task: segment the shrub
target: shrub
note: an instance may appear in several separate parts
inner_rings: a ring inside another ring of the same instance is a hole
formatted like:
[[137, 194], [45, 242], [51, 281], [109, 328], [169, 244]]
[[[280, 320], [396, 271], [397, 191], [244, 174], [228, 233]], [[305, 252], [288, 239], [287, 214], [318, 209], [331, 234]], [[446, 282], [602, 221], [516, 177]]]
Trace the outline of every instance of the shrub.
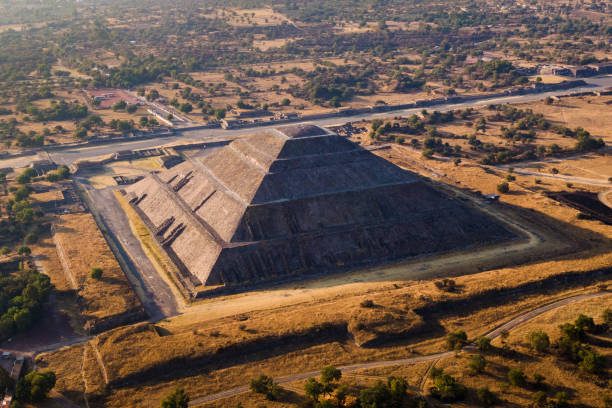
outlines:
[[483, 372], [486, 366], [486, 361], [483, 356], [477, 355], [473, 355], [470, 359], [468, 366], [471, 372], [475, 374]]
[[555, 398], [557, 401], [556, 405], [561, 408], [567, 406], [569, 401], [569, 397], [567, 393], [568, 392], [562, 391], [555, 393]]
[[465, 397], [467, 391], [465, 387], [457, 383], [455, 378], [447, 374], [442, 373], [434, 379], [435, 386], [431, 391], [432, 395], [444, 402], [452, 402], [456, 401], [461, 400]]
[[510, 190], [509, 185], [507, 182], [503, 182], [497, 185], [497, 191], [500, 193], [504, 194], [509, 192]]
[[459, 331], [452, 332], [447, 335], [446, 340], [447, 348], [453, 350], [458, 350], [462, 348], [467, 342], [467, 334], [462, 330], [457, 330]]
[[271, 400], [276, 400], [279, 395], [280, 389], [277, 384], [275, 384], [272, 378], [264, 375], [260, 375], [250, 381], [250, 389], [254, 392], [265, 395], [266, 399]]
[[31, 250], [28, 246], [22, 245], [24, 246], [20, 246], [17, 251], [18, 254], [23, 256], [27, 256], [31, 254]]
[[480, 402], [483, 407], [489, 407], [495, 405], [497, 401], [497, 397], [496, 394], [491, 391], [490, 391], [488, 387], [483, 387], [478, 389], [477, 394], [478, 398]]
[[542, 391], [539, 391], [535, 393], [533, 398], [535, 406], [540, 407], [546, 407], [547, 405], [548, 399], [546, 393]]
[[322, 369], [321, 376], [321, 380], [324, 384], [328, 384], [338, 380], [342, 377], [342, 373], [340, 370], [333, 366], [327, 366]]
[[477, 339], [477, 346], [479, 351], [484, 352], [490, 351], [492, 347], [491, 344], [491, 339], [487, 337], [483, 336], [482, 336]]
[[375, 306], [374, 302], [372, 300], [368, 299], [364, 300], [360, 303], [360, 305], [361, 307], [366, 308], [371, 308]]
[[560, 326], [560, 328], [563, 336], [573, 341], [582, 341], [585, 336], [584, 329], [573, 324], [569, 323], [566, 323]]
[[541, 387], [543, 383], [546, 379], [546, 377], [539, 373], [535, 373], [534, 375], [534, 379], [536, 386]]
[[311, 398], [314, 402], [318, 402], [320, 395], [324, 393], [324, 385], [318, 382], [315, 378], [311, 377], [305, 382], [304, 388], [306, 395]]
[[437, 281], [434, 283], [438, 289], [443, 290], [449, 292], [454, 292], [457, 288], [456, 283], [454, 280], [450, 279], [444, 279], [441, 281]]
[[102, 268], [96, 267], [94, 268], [92, 268], [90, 272], [90, 277], [97, 280], [101, 279], [103, 272]]
[[596, 352], [591, 350], [586, 349], [579, 352], [579, 356], [581, 360], [578, 365], [581, 370], [588, 373], [597, 373], [603, 370], [605, 366], [605, 357]]
[[161, 405], [162, 408], [187, 408], [189, 404], [189, 397], [187, 396], [182, 388], [177, 388], [162, 400]]
[[528, 334], [527, 338], [532, 348], [541, 353], [545, 352], [549, 350], [550, 342], [548, 335], [544, 332], [540, 330], [536, 330], [538, 331], [533, 331]]
[[579, 329], [585, 331], [592, 331], [596, 327], [595, 326], [593, 318], [582, 314], [581, 313], [575, 321], [574, 325]]
[[527, 383], [525, 374], [524, 373], [520, 368], [515, 368], [517, 369], [511, 369], [508, 373], [508, 379], [510, 383], [514, 386], [524, 387]]

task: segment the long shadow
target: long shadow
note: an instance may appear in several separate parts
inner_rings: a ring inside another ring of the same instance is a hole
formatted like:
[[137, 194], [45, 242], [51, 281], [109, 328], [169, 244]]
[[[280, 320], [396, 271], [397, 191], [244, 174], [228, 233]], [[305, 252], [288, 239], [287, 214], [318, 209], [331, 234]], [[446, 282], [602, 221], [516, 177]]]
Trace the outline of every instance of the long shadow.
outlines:
[[[494, 210], [526, 227], [547, 243], [558, 242], [556, 247], [550, 245], [539, 255], [532, 250], [516, 254], [511, 257], [499, 256], [481, 262], [477, 265], [469, 264], [455, 264], [452, 271], [432, 272], [432, 278], [448, 277], [478, 273], [488, 270], [537, 264], [544, 261], [562, 258], [566, 260], [580, 260], [607, 253], [612, 245], [612, 239], [593, 231], [555, 219], [543, 212], [516, 206], [511, 204], [499, 202], [488, 204]], [[414, 257], [384, 261], [375, 266], [360, 266], [340, 268], [333, 270], [323, 270], [318, 274], [281, 280], [276, 282], [264, 281], [242, 286], [231, 286], [224, 288], [216, 295], [213, 290], [207, 297], [258, 290], [286, 290], [290, 287], [316, 279], [318, 288], [334, 287], [338, 285], [339, 278], [346, 277], [349, 282], [352, 275], [358, 271], [361, 281], [372, 282], [394, 282], [401, 279], [411, 280], [411, 273], [408, 268], [415, 266], [415, 261], [420, 260], [424, 263], [438, 255], [444, 255], [448, 252], [438, 253], [429, 253]], [[388, 268], [401, 269], [404, 264], [407, 268], [406, 275], [402, 277], [395, 275], [388, 278], [384, 275], [377, 274]], [[457, 248], [449, 252], [464, 250], [466, 254], [488, 246], [474, 242], [466, 242], [463, 248]], [[481, 192], [468, 188], [454, 186], [454, 188], [469, 196], [481, 197]], [[514, 240], [507, 241], [509, 244], [517, 239], [515, 236]], [[491, 242], [498, 245], [504, 242]], [[459, 197], [455, 200], [466, 201]], [[588, 255], [583, 253], [589, 249]], [[473, 206], [477, 204], [467, 203]]]
[[336, 341], [347, 341], [349, 336], [346, 325], [334, 325], [330, 324], [325, 327], [317, 327], [302, 333], [297, 333], [279, 338], [274, 336], [257, 339], [247, 344], [231, 345], [218, 351], [214, 354], [208, 354], [189, 358], [185, 357], [176, 358], [134, 373], [110, 381], [109, 386], [113, 388], [123, 388], [134, 384], [145, 385], [153, 385], [172, 379], [186, 378], [196, 375], [202, 375], [234, 366], [265, 360], [299, 350]]

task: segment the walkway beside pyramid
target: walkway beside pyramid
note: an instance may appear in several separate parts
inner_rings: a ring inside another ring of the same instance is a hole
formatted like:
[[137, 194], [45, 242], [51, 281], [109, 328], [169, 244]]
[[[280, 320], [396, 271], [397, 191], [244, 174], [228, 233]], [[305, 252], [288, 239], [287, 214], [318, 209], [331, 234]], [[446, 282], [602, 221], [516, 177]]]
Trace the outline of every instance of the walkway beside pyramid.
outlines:
[[420, 255], [490, 243], [510, 238], [512, 234], [492, 218], [428, 186], [415, 176], [342, 137], [315, 126], [297, 125], [268, 130], [236, 140], [222, 148], [189, 160], [169, 170], [150, 175], [124, 190], [127, 198], [175, 263], [189, 286], [252, 284], [267, 281], [281, 281], [292, 277], [316, 275]]

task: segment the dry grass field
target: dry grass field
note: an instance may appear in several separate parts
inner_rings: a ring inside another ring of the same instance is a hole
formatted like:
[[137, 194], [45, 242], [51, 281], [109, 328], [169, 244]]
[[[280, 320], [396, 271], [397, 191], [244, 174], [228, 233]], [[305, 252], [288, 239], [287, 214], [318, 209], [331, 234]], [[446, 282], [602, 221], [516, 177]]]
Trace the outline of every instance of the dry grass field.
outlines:
[[[78, 289], [81, 309], [84, 317], [88, 322], [95, 322], [116, 316], [140, 310], [141, 306], [128, 281], [92, 216], [88, 213], [61, 215], [55, 226], [54, 240], [58, 249], [58, 253], [72, 287]], [[92, 268], [102, 268], [103, 274], [101, 279], [92, 279], [89, 274]]]
[[[89, 344], [101, 354], [97, 369], [106, 371], [111, 390], [99, 403], [111, 407], [136, 406], [153, 407], [176, 386], [184, 387], [191, 397], [207, 395], [248, 383], [249, 379], [261, 373], [277, 377], [303, 372], [315, 371], [328, 364], [336, 365], [419, 356], [444, 350], [446, 333], [463, 329], [472, 340], [526, 311], [568, 296], [597, 291], [599, 287], [612, 283], [608, 272], [598, 278], [591, 271], [604, 270], [612, 264], [610, 225], [580, 217], [579, 212], [547, 197], [546, 192], [572, 190], [599, 191], [604, 188], [576, 183], [569, 189], [566, 180], [514, 174], [509, 193], [501, 195], [499, 203], [487, 204], [478, 197], [497, 192], [497, 185], [508, 178], [506, 169], [479, 166], [470, 158], [457, 165], [445, 159], [424, 160], [419, 150], [395, 144], [374, 153], [400, 166], [434, 180], [433, 184], [498, 216], [526, 232], [524, 239], [492, 248], [484, 248], [409, 261], [197, 302], [185, 307], [182, 314], [153, 325], [147, 323], [116, 329], [98, 336]], [[595, 391], [592, 378], [576, 375], [566, 363], [558, 364], [555, 356], [534, 356], [522, 346], [526, 332], [541, 327], [556, 341], [556, 327], [582, 312], [598, 317], [603, 309], [611, 305], [609, 296], [569, 306], [546, 314], [512, 331], [506, 343], [528, 357], [513, 360], [497, 354], [485, 356], [489, 363], [486, 375], [474, 376], [465, 375], [468, 353], [437, 363], [470, 389], [467, 406], [473, 406], [475, 389], [486, 384], [510, 405], [523, 406], [530, 403], [534, 392], [500, 386], [509, 367], [520, 365], [531, 378], [536, 371], [548, 371], [549, 397], [564, 387], [573, 388], [570, 397], [576, 404], [587, 402], [581, 395]], [[592, 154], [545, 164], [570, 175], [605, 178], [612, 175], [612, 164], [604, 153]], [[422, 378], [430, 365], [362, 371], [345, 378], [346, 383], [366, 385], [392, 374], [406, 377], [413, 391], [430, 387]], [[217, 407], [254, 406], [295, 407], [302, 401], [300, 382], [287, 384], [287, 400], [271, 403], [249, 393], [205, 405]], [[589, 104], [580, 98], [569, 98], [561, 103], [577, 106], [576, 121], [584, 114], [584, 127], [609, 141], [610, 135], [604, 127], [588, 128], [588, 106], [594, 106], [593, 114], [601, 116], [605, 104], [595, 99]], [[66, 370], [78, 370], [78, 366], [60, 364], [52, 352], [44, 360], [60, 374]], [[455, 291], [443, 291], [435, 283], [437, 278], [453, 276]], [[546, 117], [561, 106], [535, 103], [528, 107], [547, 110]], [[460, 306], [445, 308], [451, 301]], [[564, 125], [576, 126], [571, 120]], [[357, 346], [366, 343], [372, 347]]]

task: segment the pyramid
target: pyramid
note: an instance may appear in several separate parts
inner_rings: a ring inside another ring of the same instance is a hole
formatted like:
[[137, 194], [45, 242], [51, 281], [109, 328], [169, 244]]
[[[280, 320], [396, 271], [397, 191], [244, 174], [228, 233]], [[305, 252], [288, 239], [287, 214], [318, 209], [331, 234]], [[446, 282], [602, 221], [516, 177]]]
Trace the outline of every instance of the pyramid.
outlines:
[[177, 266], [185, 282], [194, 287], [201, 285], [244, 285], [267, 281], [280, 281], [295, 277], [324, 274], [356, 267], [374, 265], [393, 260], [489, 243], [511, 238], [513, 234], [490, 217], [430, 187], [413, 174], [398, 167], [343, 137], [313, 125], [295, 125], [260, 132], [234, 141], [219, 149], [203, 151], [171, 169], [150, 175], [125, 189], [126, 197]]

